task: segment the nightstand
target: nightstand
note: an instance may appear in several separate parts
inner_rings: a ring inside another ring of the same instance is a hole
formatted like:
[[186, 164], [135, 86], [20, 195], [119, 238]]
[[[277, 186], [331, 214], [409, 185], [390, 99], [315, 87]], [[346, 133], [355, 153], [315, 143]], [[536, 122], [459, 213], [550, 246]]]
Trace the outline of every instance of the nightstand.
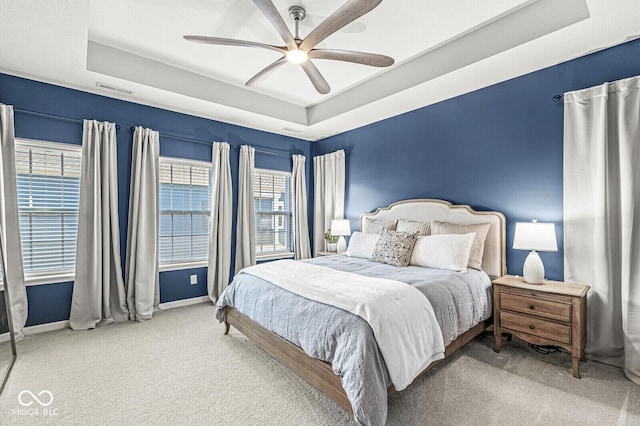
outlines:
[[337, 255], [338, 253], [334, 251], [333, 252], [327, 251], [319, 251], [321, 252], [317, 252], [316, 257], [327, 256]]
[[539, 345], [554, 345], [565, 349], [572, 354], [572, 372], [574, 377], [580, 378], [579, 361], [584, 359], [584, 350], [586, 342], [586, 296], [591, 286], [546, 280], [541, 284], [527, 284], [522, 277], [507, 275], [493, 280], [494, 308], [494, 333], [496, 344], [495, 352], [500, 352], [503, 333], [512, 334], [529, 343]]

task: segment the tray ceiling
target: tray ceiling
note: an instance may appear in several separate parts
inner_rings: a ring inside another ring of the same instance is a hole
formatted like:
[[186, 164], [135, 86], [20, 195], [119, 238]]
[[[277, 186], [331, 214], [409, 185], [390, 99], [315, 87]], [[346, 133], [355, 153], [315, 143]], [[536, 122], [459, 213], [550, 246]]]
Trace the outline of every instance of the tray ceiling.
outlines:
[[[3, 46], [0, 67], [4, 72], [267, 131], [314, 141], [583, 55], [631, 39], [640, 33], [640, 5], [631, 0], [621, 0], [614, 10], [603, 0], [461, 0], [454, 2], [384, 0], [378, 7], [328, 38], [317, 47], [379, 53], [393, 57], [396, 63], [387, 69], [327, 60], [314, 61], [332, 88], [328, 95], [319, 95], [298, 65], [286, 64], [258, 86], [248, 88], [243, 83], [280, 56], [274, 51], [237, 47], [195, 44], [181, 39], [186, 34], [234, 38], [282, 46], [278, 34], [250, 0], [108, 0], [81, 2], [72, 0], [36, 1], [8, 0], [0, 5], [4, 23], [0, 30]], [[304, 6], [308, 14], [299, 27], [302, 37], [343, 4], [344, 0], [309, 1], [295, 0], [272, 1], [294, 31], [286, 10], [293, 5]], [[95, 86], [97, 82], [123, 89], [116, 91]]]

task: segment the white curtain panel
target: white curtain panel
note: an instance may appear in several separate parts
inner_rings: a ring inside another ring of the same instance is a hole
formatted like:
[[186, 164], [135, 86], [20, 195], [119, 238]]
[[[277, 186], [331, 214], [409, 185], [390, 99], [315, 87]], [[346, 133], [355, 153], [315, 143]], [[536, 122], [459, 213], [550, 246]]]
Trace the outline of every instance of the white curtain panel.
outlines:
[[339, 150], [329, 154], [314, 157], [314, 245], [313, 249], [315, 254], [325, 250], [325, 245], [324, 234], [330, 228], [332, 220], [336, 218], [342, 218], [344, 213], [345, 173], [345, 154], [344, 150]]
[[128, 306], [130, 319], [140, 321], [151, 319], [154, 311], [158, 309], [159, 301], [159, 148], [159, 133], [148, 128], [136, 127], [133, 136], [133, 144], [128, 225], [125, 279]]
[[592, 285], [588, 300], [587, 339], [587, 354], [591, 358], [623, 367], [626, 377], [640, 385], [640, 175], [638, 171], [640, 164], [640, 76], [612, 83], [606, 83], [601, 86], [565, 94], [564, 175], [564, 232], [565, 280]]
[[2, 251], [4, 258], [6, 280], [10, 299], [15, 338], [20, 341], [23, 337], [23, 329], [27, 319], [28, 309], [21, 246], [16, 181], [14, 126], [14, 117], [13, 106], [0, 104], [0, 230], [2, 234]]
[[80, 186], [80, 200], [77, 243], [75, 281], [73, 287], [72, 304], [69, 322], [72, 329], [77, 330], [89, 329], [115, 322], [124, 321], [128, 319], [125, 291], [121, 267], [118, 209], [116, 143], [116, 127], [114, 123], [85, 120], [83, 129], [81, 179]]
[[228, 286], [231, 260], [231, 237], [232, 215], [232, 187], [229, 155], [230, 145], [225, 142], [214, 142], [212, 149], [212, 186], [209, 247], [208, 260], [208, 294], [211, 300], [215, 303], [223, 290]]
[[236, 242], [235, 273], [237, 274], [242, 269], [256, 264], [256, 235], [254, 195], [255, 148], [243, 144], [240, 149], [239, 164], [238, 193], [237, 224], [236, 231]]
[[311, 257], [310, 242], [308, 224], [307, 199], [305, 169], [306, 157], [302, 155], [293, 155], [292, 158], [293, 163], [292, 178], [293, 208], [293, 223], [294, 245], [294, 255], [295, 259], [306, 259]]

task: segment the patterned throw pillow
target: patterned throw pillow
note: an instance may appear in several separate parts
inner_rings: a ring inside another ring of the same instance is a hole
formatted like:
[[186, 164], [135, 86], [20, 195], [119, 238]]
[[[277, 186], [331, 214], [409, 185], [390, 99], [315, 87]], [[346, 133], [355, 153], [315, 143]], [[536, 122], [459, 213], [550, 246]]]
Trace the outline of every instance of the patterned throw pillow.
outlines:
[[378, 219], [364, 218], [362, 232], [366, 233], [381, 234], [384, 229], [395, 230], [396, 228], [397, 220], [382, 220]]
[[408, 266], [415, 243], [417, 239], [417, 234], [412, 234], [404, 232], [398, 232], [384, 229], [377, 243], [370, 260], [391, 265], [404, 267]]
[[460, 234], [477, 233], [472, 247], [468, 265], [469, 268], [480, 270], [482, 269], [482, 262], [484, 251], [484, 245], [486, 237], [491, 226], [491, 223], [465, 224], [458, 224], [433, 220], [431, 224], [431, 231], [432, 235], [443, 234]]
[[427, 236], [431, 234], [431, 224], [429, 223], [420, 222], [401, 219], [399, 219], [397, 224], [396, 231], [406, 232], [411, 233], [415, 233], [419, 236]]

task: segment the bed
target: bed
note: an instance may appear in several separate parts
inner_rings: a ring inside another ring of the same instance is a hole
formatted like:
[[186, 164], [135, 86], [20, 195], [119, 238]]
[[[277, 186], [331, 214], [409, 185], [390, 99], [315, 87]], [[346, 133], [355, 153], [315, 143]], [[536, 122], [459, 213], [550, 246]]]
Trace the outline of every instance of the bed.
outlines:
[[[282, 270], [272, 269], [272, 276], [248, 273], [238, 274], [219, 299], [217, 305], [217, 320], [224, 321], [226, 335], [231, 325], [354, 415], [356, 421], [362, 424], [385, 424], [387, 408], [387, 395], [396, 391], [397, 374], [393, 359], [388, 353], [390, 344], [377, 341], [380, 324], [387, 325], [381, 320], [368, 322], [347, 308], [329, 306], [320, 299], [289, 291], [282, 283], [274, 284]], [[419, 327], [412, 325], [419, 333], [441, 336], [441, 354], [423, 358], [429, 361], [409, 376], [409, 383], [429, 370], [479, 334], [491, 324], [491, 278], [505, 274], [505, 218], [500, 212], [476, 211], [465, 205], [453, 205], [446, 201], [430, 199], [400, 201], [371, 213], [360, 215], [361, 230], [367, 221], [408, 221], [426, 223], [437, 221], [460, 225], [489, 224], [481, 258], [482, 271], [470, 270], [464, 273], [414, 266], [401, 268], [343, 254], [273, 266], [291, 268], [293, 277], [304, 277], [302, 281], [323, 280], [321, 272], [335, 274], [335, 282], [358, 275], [358, 280], [372, 285], [380, 280], [382, 286], [389, 277], [402, 284], [402, 289], [422, 292], [426, 297], [417, 297], [432, 306], [439, 330], [435, 332], [421, 322]], [[465, 314], [446, 321], [442, 319], [466, 305], [474, 314]], [[447, 302], [456, 291], [460, 300]], [[390, 333], [396, 338], [405, 333]], [[405, 381], [399, 389], [406, 387]]]

